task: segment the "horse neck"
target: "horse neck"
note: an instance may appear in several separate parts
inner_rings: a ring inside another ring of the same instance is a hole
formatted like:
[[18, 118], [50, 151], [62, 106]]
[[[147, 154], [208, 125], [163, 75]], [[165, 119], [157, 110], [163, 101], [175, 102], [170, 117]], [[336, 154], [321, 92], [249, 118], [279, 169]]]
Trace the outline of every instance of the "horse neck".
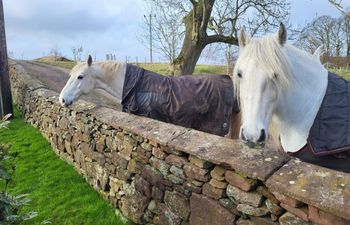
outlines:
[[116, 98], [117, 103], [121, 104], [124, 83], [126, 70], [126, 63], [108, 62], [104, 62], [97, 64], [99, 70], [100, 70], [99, 74], [96, 78], [96, 87], [105, 91], [111, 95]]
[[301, 149], [307, 142], [308, 135], [320, 107], [327, 88], [328, 80], [328, 72], [322, 65], [320, 61], [293, 47], [287, 47], [288, 56], [290, 60], [291, 69], [294, 79], [292, 85], [288, 91], [281, 95], [272, 120], [272, 127], [277, 131], [276, 134], [280, 139], [283, 149], [288, 152], [295, 152]]

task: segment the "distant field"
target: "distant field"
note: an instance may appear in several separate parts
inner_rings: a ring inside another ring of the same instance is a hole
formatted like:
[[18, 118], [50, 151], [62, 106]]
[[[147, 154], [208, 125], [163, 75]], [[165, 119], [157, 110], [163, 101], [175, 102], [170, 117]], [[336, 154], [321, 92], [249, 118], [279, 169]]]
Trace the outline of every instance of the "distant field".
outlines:
[[76, 62], [67, 61], [69, 62], [63, 61], [52, 61], [38, 60], [34, 60], [35, 62], [39, 62], [44, 64], [51, 65], [64, 68], [68, 69], [72, 69], [76, 64]]
[[[201, 65], [197, 65], [195, 69], [194, 74], [226, 74], [226, 66], [220, 65], [205, 65], [199, 64]], [[169, 65], [167, 64], [153, 63], [155, 64], [142, 63], [138, 65], [146, 69], [160, 74], [167, 75], [170, 73], [169, 70]], [[51, 65], [65, 68], [70, 69], [77, 63], [74, 62], [58, 61], [42, 60], [35, 60], [38, 62]], [[331, 69], [329, 70], [343, 77], [348, 80], [350, 80], [350, 70], [340, 69]]]
[[[197, 65], [195, 69], [194, 74], [226, 74], [226, 66], [218, 65]], [[153, 63], [155, 64], [142, 63], [137, 65], [151, 71], [161, 74], [165, 75], [169, 75], [170, 74], [169, 69], [169, 65], [167, 64]], [[58, 61], [48, 60], [44, 59], [38, 59], [34, 61], [38, 62], [59, 67], [70, 69], [76, 65], [76, 62], [70, 61]]]
[[350, 70], [340, 69], [330, 69], [330, 71], [334, 72], [334, 73], [339, 75], [348, 80], [350, 80]]

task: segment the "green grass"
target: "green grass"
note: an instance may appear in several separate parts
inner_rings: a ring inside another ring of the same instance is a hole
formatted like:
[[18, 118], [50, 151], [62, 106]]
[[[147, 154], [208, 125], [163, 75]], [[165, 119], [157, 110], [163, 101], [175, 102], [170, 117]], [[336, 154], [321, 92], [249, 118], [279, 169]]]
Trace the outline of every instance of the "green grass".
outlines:
[[35, 60], [35, 62], [39, 62], [44, 64], [51, 65], [64, 68], [68, 69], [72, 69], [76, 64], [76, 62], [71, 61], [73, 62], [67, 61], [69, 62], [63, 61], [51, 61], [39, 60]]
[[[226, 66], [222, 65], [206, 65], [200, 64], [195, 67], [194, 74], [225, 74], [227, 73], [226, 68]], [[168, 64], [155, 63], [151, 64], [147, 63], [142, 63], [138, 65], [142, 67], [145, 69], [161, 74], [165, 75], [169, 75], [170, 73]], [[74, 62], [51, 61], [44, 61], [40, 60], [39, 62], [46, 64], [65, 68], [69, 69], [73, 68], [76, 63]], [[331, 71], [343, 77], [348, 80], [350, 80], [350, 70], [340, 69], [328, 69]]]
[[[218, 65], [205, 65], [199, 64], [201, 65], [197, 65], [195, 69], [194, 74], [226, 74], [226, 66]], [[137, 64], [141, 67], [148, 70], [161, 74], [165, 75], [169, 75], [170, 73], [168, 64], [160, 63], [152, 63], [154, 64], [146, 63], [140, 63], [142, 64]], [[53, 61], [52, 60], [48, 61], [44, 60], [34, 60], [37, 62], [44, 63], [44, 64], [56, 66], [69, 69], [73, 68], [76, 64], [76, 62]]]
[[8, 129], [4, 129], [0, 131], [0, 143], [11, 143], [11, 152], [18, 152], [19, 156], [16, 160], [17, 168], [13, 177], [13, 181], [9, 187], [9, 192], [14, 195], [27, 193], [32, 201], [28, 206], [23, 207], [22, 212], [36, 211], [40, 214], [33, 220], [28, 221], [21, 224], [41, 224], [42, 221], [47, 220], [56, 225], [110, 225], [125, 224], [115, 214], [115, 209], [111, 206], [92, 188], [87, 183], [72, 167], [60, 159], [53, 151], [51, 147], [38, 130], [30, 125], [25, 123], [16, 109], [15, 112], [15, 117], [11, 122]]
[[350, 70], [340, 69], [330, 69], [330, 71], [334, 72], [334, 73], [339, 75], [348, 80], [350, 80]]

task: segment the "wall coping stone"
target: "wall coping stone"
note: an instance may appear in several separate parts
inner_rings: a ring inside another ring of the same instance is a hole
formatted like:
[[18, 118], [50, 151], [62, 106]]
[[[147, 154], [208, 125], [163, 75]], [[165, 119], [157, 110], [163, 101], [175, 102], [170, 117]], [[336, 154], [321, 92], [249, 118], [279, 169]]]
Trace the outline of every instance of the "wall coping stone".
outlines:
[[[305, 203], [309, 204], [343, 218], [350, 220], [350, 174], [345, 173], [325, 168], [315, 165], [303, 162], [297, 159], [293, 158], [266, 181], [267, 187], [273, 192], [275, 191], [296, 199]], [[337, 206], [335, 207], [329, 207], [331, 206]]]

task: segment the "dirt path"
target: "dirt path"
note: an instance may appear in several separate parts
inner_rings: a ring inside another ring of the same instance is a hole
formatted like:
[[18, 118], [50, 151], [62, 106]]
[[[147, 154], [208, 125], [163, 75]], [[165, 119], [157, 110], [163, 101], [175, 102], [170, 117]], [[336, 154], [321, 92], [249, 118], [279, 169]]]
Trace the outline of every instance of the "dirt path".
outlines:
[[[31, 76], [37, 79], [50, 89], [56, 92], [60, 93], [62, 89], [66, 83], [68, 79], [70, 70], [40, 63], [31, 61], [15, 61], [21, 65], [26, 72]], [[96, 105], [100, 105], [120, 110], [120, 106], [116, 103], [116, 99], [115, 99], [107, 93], [101, 90], [97, 90], [88, 95], [82, 96], [82, 99], [95, 103]]]

